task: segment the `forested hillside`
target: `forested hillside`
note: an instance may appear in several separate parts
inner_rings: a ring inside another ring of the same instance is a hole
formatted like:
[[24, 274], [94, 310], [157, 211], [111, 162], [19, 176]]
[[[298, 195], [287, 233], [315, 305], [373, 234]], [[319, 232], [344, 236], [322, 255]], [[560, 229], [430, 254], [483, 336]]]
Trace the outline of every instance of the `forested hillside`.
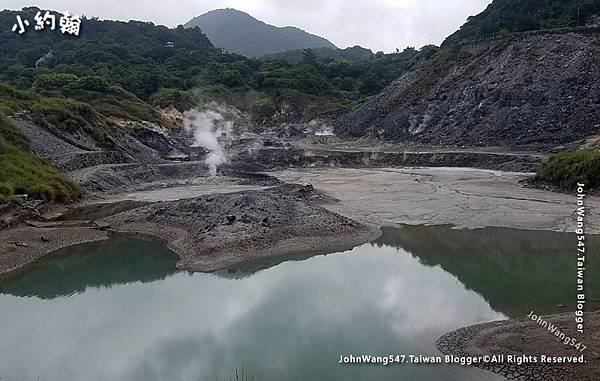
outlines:
[[[352, 62], [362, 61], [371, 59], [375, 57], [375, 55], [370, 49], [366, 49], [359, 46], [354, 46], [343, 49], [331, 48], [315, 48], [310, 50], [314, 55], [317, 60], [325, 61], [344, 60]], [[296, 64], [300, 63], [304, 60], [307, 49], [298, 49], [263, 56], [260, 58], [267, 60], [284, 60], [287, 62]], [[377, 56], [382, 56], [383, 52], [379, 52]]]
[[[214, 48], [200, 29], [180, 27], [173, 29], [142, 22], [100, 21], [96, 19], [84, 19], [80, 37], [72, 37], [46, 30], [40, 32], [31, 30], [20, 36], [7, 29], [0, 32], [0, 53], [4, 58], [0, 64], [0, 79], [20, 88], [29, 88], [41, 77], [48, 74], [63, 73], [72, 74], [80, 78], [93, 76], [100, 88], [116, 84], [144, 101], [160, 89], [187, 90], [194, 87], [220, 85], [237, 90], [248, 88], [273, 94], [285, 88], [322, 96], [341, 96], [347, 99], [355, 99], [376, 93], [409, 66], [418, 52], [411, 48], [399, 54], [374, 56], [366, 62], [349, 62], [345, 60], [320, 60], [309, 49], [301, 63], [292, 64], [279, 60], [261, 60], [249, 59], [233, 54], [222, 54], [220, 50]], [[26, 12], [0, 11], [0, 21], [6, 25], [13, 23], [17, 14], [33, 18], [37, 9], [31, 8]], [[52, 57], [36, 67], [36, 61], [50, 52]], [[166, 42], [172, 42], [174, 47], [167, 47]]]
[[[23, 186], [16, 180], [42, 163], [30, 155], [27, 144], [16, 144], [13, 138], [19, 134], [11, 125], [9, 117], [16, 112], [27, 111], [29, 116], [67, 130], [82, 128], [101, 145], [107, 118], [162, 123], [161, 116], [156, 108], [173, 106], [182, 111], [202, 100], [224, 99], [232, 104], [241, 99], [244, 103], [236, 105], [257, 115], [257, 123], [271, 123], [273, 115], [281, 115], [279, 107], [287, 107], [291, 99], [304, 113], [319, 112], [306, 118], [345, 112], [385, 87], [393, 80], [433, 53], [436, 48], [427, 48], [420, 52], [414, 49], [406, 49], [403, 53], [388, 55], [380, 54], [359, 62], [318, 58], [311, 50], [304, 51], [301, 62], [295, 64], [280, 60], [266, 60], [250, 59], [216, 49], [199, 29], [178, 27], [173, 29], [144, 22], [101, 21], [97, 19], [83, 19], [79, 38], [49, 30], [37, 31], [32, 27], [22, 36], [7, 29], [0, 30], [0, 80], [15, 87], [3, 86], [0, 101], [3, 127], [0, 131], [2, 142], [0, 165], [8, 168], [15, 161], [12, 152], [31, 159], [20, 161], [24, 168], [0, 172], [0, 193], [7, 197], [14, 193], [48, 194], [48, 198], [68, 198], [73, 196], [72, 188], [50, 183], [48, 191], [38, 191], [35, 181]], [[28, 8], [18, 12], [0, 11], [0, 23], [11, 26], [19, 15], [32, 21], [38, 9]], [[14, 95], [27, 101], [13, 103]]]

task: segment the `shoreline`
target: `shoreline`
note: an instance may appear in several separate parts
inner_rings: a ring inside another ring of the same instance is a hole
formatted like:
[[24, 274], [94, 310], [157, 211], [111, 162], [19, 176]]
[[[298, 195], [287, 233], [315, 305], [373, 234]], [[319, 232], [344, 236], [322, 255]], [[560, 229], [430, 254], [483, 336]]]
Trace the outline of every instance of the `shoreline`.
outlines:
[[259, 258], [280, 256], [311, 251], [316, 252], [343, 250], [372, 241], [382, 234], [380, 228], [370, 224], [363, 224], [315, 205], [313, 199], [321, 196], [309, 185], [286, 184], [278, 187], [258, 191], [254, 190], [222, 194], [212, 194], [189, 199], [155, 203], [100, 219], [100, 222], [116, 232], [149, 236], [166, 241], [168, 247], [179, 256], [178, 267], [194, 271], [214, 271], [246, 261]]
[[[157, 227], [142, 221], [133, 221], [126, 226], [113, 223], [110, 217], [98, 219], [99, 225], [89, 221], [80, 226], [53, 226], [53, 222], [26, 224], [0, 231], [0, 275], [20, 268], [59, 249], [83, 243], [109, 239], [106, 229], [119, 233], [145, 234], [166, 241], [169, 248], [180, 257], [179, 266], [194, 271], [211, 271], [234, 265], [252, 258], [282, 256], [311, 250], [317, 252], [350, 248], [376, 239], [380, 233], [380, 227], [398, 227], [404, 225], [453, 225], [453, 229], [475, 229], [488, 226], [519, 229], [570, 232], [570, 223], [576, 200], [575, 196], [527, 188], [518, 182], [525, 174], [462, 168], [395, 168], [349, 169], [322, 169], [289, 170], [275, 173], [284, 182], [305, 182], [313, 184], [317, 190], [309, 199], [288, 198], [286, 202], [302, 203], [340, 217], [342, 225], [352, 220], [356, 225], [346, 234], [340, 230], [323, 235], [320, 226], [311, 226], [311, 219], [303, 221], [304, 234], [298, 237], [275, 234], [278, 228], [274, 228], [262, 245], [254, 238], [240, 234], [226, 248], [214, 242], [206, 247], [212, 254], [200, 258], [190, 253], [203, 249], [202, 245], [190, 246], [185, 228], [179, 229], [164, 221]], [[255, 189], [239, 192], [205, 194], [199, 197], [234, 197], [238, 194], [269, 193], [275, 188], [260, 191]], [[597, 226], [587, 234], [600, 234], [599, 213], [588, 213], [588, 227]], [[600, 198], [591, 195], [586, 201], [589, 209], [600, 207]], [[194, 234], [212, 235], [212, 231], [199, 229]], [[28, 247], [16, 246], [10, 242], [24, 242]], [[216, 254], [220, 250], [227, 255], [221, 258]], [[95, 203], [89, 199], [81, 203], [90, 205]], [[40, 238], [46, 234], [50, 242], [45, 242]], [[168, 188], [160, 192], [160, 197], [169, 192]], [[178, 186], [177, 191], [186, 194], [185, 189]], [[198, 195], [198, 190], [194, 188], [190, 196]], [[217, 221], [212, 224], [220, 226], [222, 222]], [[299, 187], [288, 183], [286, 187]]]
[[[345, 236], [334, 235], [326, 237], [308, 237], [300, 238], [294, 237], [277, 242], [268, 249], [252, 249], [230, 253], [216, 260], [209, 260], [190, 262], [189, 258], [195, 257], [180, 246], [169, 243], [169, 234], [165, 234], [164, 230], [151, 231], [144, 229], [59, 228], [49, 229], [21, 226], [0, 231], [0, 239], [5, 243], [0, 243], [0, 277], [18, 272], [41, 259], [50, 257], [56, 252], [66, 248], [87, 243], [110, 240], [110, 233], [128, 235], [134, 238], [139, 238], [164, 243], [178, 258], [176, 266], [180, 269], [195, 272], [210, 272], [220, 270], [239, 265], [252, 260], [268, 258], [275, 258], [298, 254], [309, 255], [318, 255], [350, 250], [355, 247], [374, 241], [381, 236], [382, 231], [379, 227], [371, 226], [361, 232], [354, 232]], [[40, 233], [45, 237], [53, 241], [45, 243], [39, 239]], [[17, 242], [28, 246], [16, 246]], [[19, 240], [9, 240], [17, 236]]]
[[[230, 251], [225, 255], [214, 253], [218, 258], [200, 256], [191, 251], [187, 251], [183, 242], [184, 237], [172, 232], [165, 233], [164, 229], [158, 229], [147, 226], [138, 226], [126, 229], [110, 230], [115, 233], [129, 235], [133, 237], [151, 240], [158, 240], [167, 244], [168, 248], [178, 257], [177, 268], [193, 272], [211, 272], [225, 269], [243, 264], [253, 260], [283, 257], [299, 254], [310, 256], [350, 250], [355, 247], [374, 241], [382, 235], [382, 231], [379, 227], [371, 226], [344, 236], [339, 235], [304, 237], [293, 237], [276, 242], [268, 248], [256, 248], [244, 250]], [[174, 238], [174, 241], [169, 242], [168, 237]]]
[[436, 341], [436, 348], [444, 355], [466, 356], [470, 357], [499, 355], [534, 356], [538, 358], [543, 355], [550, 356], [577, 356], [585, 354], [586, 364], [560, 363], [536, 363], [530, 362], [521, 364], [513, 363], [472, 363], [473, 366], [498, 374], [510, 380], [531, 381], [577, 380], [582, 381], [596, 381], [600, 376], [600, 337], [594, 335], [600, 327], [600, 311], [587, 312], [587, 333], [583, 336], [575, 334], [574, 313], [570, 312], [542, 316], [543, 320], [556, 326], [569, 337], [574, 338], [588, 347], [584, 352], [561, 342], [556, 336], [545, 327], [527, 317], [482, 323], [460, 328], [445, 334]]
[[[0, 276], [12, 273], [18, 271], [42, 258], [50, 256], [59, 250], [69, 247], [81, 244], [106, 240], [110, 238], [108, 232], [97, 227], [60, 227], [50, 228], [38, 227], [38, 228], [25, 225], [21, 225], [16, 227], [0, 231]], [[20, 246], [23, 244], [27, 246]]]

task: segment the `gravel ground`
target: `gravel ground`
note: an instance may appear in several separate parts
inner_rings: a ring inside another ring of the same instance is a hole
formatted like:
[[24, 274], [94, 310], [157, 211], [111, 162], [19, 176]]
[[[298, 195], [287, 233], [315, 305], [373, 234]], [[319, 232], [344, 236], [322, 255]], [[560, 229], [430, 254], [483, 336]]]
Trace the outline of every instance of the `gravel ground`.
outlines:
[[170, 248], [180, 256], [179, 266], [190, 270], [201, 271], [210, 271], [223, 268], [252, 258], [310, 252], [340, 251], [373, 240], [381, 234], [379, 228], [357, 222], [314, 205], [311, 200], [316, 196], [311, 185], [285, 185], [261, 191], [247, 191], [225, 194], [216, 194], [181, 200], [157, 203], [121, 213], [101, 220], [116, 231], [154, 236], [166, 240]]

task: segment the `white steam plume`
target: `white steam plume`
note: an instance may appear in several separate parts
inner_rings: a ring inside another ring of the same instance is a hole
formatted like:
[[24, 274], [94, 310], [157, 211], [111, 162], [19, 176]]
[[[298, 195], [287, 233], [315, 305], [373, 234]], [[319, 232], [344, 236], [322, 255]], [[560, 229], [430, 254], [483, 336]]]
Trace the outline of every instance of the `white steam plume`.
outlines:
[[228, 162], [227, 154], [220, 141], [230, 139], [233, 127], [232, 122], [226, 120], [217, 106], [214, 110], [210, 109], [201, 111], [199, 110], [191, 110], [184, 113], [184, 126], [186, 130], [193, 133], [194, 139], [193, 147], [203, 147], [209, 151], [207, 156], [205, 162], [209, 167], [210, 176], [216, 176], [218, 166]]
[[44, 65], [50, 60], [53, 58], [53, 52], [52, 50], [48, 50], [50, 51], [44, 55], [37, 60], [36, 59], [35, 66], [37, 68], [38, 68]]
[[315, 135], [320, 136], [331, 136], [335, 135], [333, 131], [333, 126], [332, 126], [324, 121], [319, 119], [314, 119], [316, 120], [311, 120], [308, 125], [309, 129], [314, 132]]

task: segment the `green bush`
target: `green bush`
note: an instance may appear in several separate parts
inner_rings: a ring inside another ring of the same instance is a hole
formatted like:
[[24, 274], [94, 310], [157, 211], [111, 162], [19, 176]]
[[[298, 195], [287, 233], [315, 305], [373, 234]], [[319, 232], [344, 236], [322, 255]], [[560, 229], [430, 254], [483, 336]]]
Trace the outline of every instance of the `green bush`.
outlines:
[[73, 74], [59, 73], [49, 73], [47, 74], [43, 74], [38, 77], [33, 84], [33, 88], [38, 91], [42, 90], [51, 91], [58, 91], [65, 90], [74, 89], [79, 87], [79, 77]]
[[579, 152], [560, 153], [552, 156], [542, 163], [536, 175], [536, 180], [546, 182], [560, 187], [564, 189], [572, 189], [576, 188], [578, 182], [585, 184], [587, 189], [597, 189], [600, 185], [600, 152], [578, 151]]
[[104, 78], [99, 76], [92, 75], [86, 76], [79, 79], [78, 87], [84, 90], [102, 92], [107, 92], [110, 87], [110, 83]]

